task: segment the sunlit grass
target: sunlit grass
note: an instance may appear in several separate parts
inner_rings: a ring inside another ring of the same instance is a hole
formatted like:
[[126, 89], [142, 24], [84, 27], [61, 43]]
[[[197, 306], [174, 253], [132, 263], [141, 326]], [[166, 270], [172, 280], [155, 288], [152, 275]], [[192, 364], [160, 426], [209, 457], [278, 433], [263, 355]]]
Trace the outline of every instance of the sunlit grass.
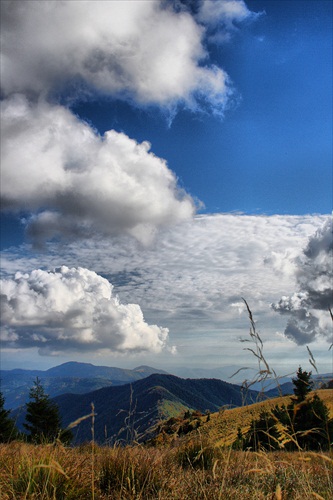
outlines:
[[214, 442], [197, 434], [189, 439], [163, 448], [138, 446], [106, 448], [94, 447], [94, 482], [92, 487], [91, 463], [92, 445], [73, 448], [65, 448], [61, 446], [37, 446], [20, 443], [5, 444], [0, 446], [0, 497], [5, 500], [28, 499], [92, 499], [92, 489], [96, 499], [177, 499], [182, 500], [209, 499], [265, 499], [280, 498], [293, 500], [320, 498], [328, 500], [333, 496], [333, 456], [328, 453], [292, 452], [252, 453], [217, 447]]

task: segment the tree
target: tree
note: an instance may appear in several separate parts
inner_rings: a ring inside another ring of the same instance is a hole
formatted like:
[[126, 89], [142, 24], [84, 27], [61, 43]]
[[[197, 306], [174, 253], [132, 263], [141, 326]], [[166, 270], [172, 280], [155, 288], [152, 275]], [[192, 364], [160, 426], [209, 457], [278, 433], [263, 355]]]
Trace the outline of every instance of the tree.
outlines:
[[300, 366], [296, 374], [296, 378], [293, 378], [292, 381], [294, 385], [294, 393], [296, 397], [294, 400], [298, 403], [305, 401], [307, 394], [312, 391], [313, 382], [311, 379], [312, 372], [303, 371]]
[[[271, 450], [276, 449], [283, 445], [284, 448], [290, 450], [304, 449], [311, 450], [325, 450], [329, 449], [333, 440], [333, 419], [329, 417], [329, 409], [316, 393], [313, 397], [307, 397], [312, 387], [311, 372], [303, 371], [300, 366], [297, 372], [297, 377], [293, 379], [295, 397], [291, 397], [291, 403], [287, 406], [277, 406], [270, 412], [262, 412], [257, 419], [253, 419], [243, 442], [243, 448], [250, 448], [255, 451], [260, 449]], [[277, 428], [277, 423], [283, 424], [283, 431]]]
[[39, 378], [37, 377], [35, 382], [29, 393], [29, 397], [30, 401], [26, 404], [27, 411], [26, 416], [26, 423], [23, 424], [29, 434], [28, 439], [36, 444], [53, 442], [58, 438], [65, 442], [70, 442], [72, 437], [71, 432], [70, 431], [61, 429], [61, 421], [58, 408], [56, 404], [50, 400], [48, 395], [46, 394]]
[[10, 410], [6, 410], [4, 407], [5, 400], [2, 393], [0, 391], [0, 442], [8, 442], [13, 440], [17, 438], [18, 434], [14, 421], [10, 417]]

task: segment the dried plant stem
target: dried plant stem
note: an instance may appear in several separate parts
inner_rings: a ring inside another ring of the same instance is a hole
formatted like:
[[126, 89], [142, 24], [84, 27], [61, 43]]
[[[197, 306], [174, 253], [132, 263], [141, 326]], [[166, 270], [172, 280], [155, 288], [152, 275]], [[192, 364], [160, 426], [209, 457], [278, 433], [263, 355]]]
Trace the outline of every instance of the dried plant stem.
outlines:
[[91, 403], [91, 407], [92, 411], [91, 410], [92, 420], [91, 433], [92, 433], [91, 454], [91, 478], [92, 496], [92, 500], [96, 499], [95, 498], [95, 436], [94, 432], [95, 416], [95, 410], [94, 403]]

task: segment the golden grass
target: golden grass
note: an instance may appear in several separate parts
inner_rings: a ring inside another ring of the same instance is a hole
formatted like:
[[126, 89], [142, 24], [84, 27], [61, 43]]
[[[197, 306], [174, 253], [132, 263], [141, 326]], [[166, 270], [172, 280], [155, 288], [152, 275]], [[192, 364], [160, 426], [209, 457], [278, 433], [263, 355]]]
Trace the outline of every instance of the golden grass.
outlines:
[[[242, 499], [246, 500], [261, 499], [305, 500], [314, 498], [328, 500], [333, 498], [333, 455], [305, 452], [286, 452], [258, 453], [237, 451], [227, 448], [212, 447], [205, 437], [198, 435], [190, 441], [179, 441], [174, 445], [159, 449], [140, 446], [117, 448], [105, 448], [88, 445], [75, 448], [65, 448], [61, 446], [37, 446], [20, 443], [15, 443], [0, 445], [0, 499], [7, 500], [36, 499], [40, 500], [61, 499], [102, 499], [125, 500], [191, 500]], [[92, 459], [95, 468], [92, 474]]]
[[[215, 442], [217, 446], [228, 446], [232, 444], [236, 437], [238, 428], [241, 428], [243, 434], [248, 430], [252, 420], [258, 418], [260, 413], [264, 410], [269, 410], [277, 406], [288, 405], [291, 400], [291, 396], [286, 396], [271, 399], [242, 407], [232, 409], [218, 412], [212, 414], [209, 422], [205, 423], [205, 418], [202, 419], [203, 425], [201, 428], [201, 432]], [[314, 396], [315, 392], [322, 399], [329, 409], [331, 418], [333, 418], [333, 389], [323, 389], [310, 392], [309, 398]]]

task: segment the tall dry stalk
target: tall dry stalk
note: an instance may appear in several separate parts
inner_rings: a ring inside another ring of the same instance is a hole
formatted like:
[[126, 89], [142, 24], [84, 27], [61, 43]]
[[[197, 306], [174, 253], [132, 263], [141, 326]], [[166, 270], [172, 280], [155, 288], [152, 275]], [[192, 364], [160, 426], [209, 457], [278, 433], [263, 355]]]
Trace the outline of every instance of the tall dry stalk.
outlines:
[[[260, 394], [261, 397], [265, 391], [265, 381], [274, 380], [281, 396], [282, 396], [281, 385], [280, 387], [279, 378], [274, 369], [270, 367], [264, 355], [263, 348], [264, 350], [264, 345], [260, 335], [256, 327], [256, 324], [251, 310], [245, 298], [242, 298], [245, 304], [250, 322], [250, 329], [249, 333], [250, 337], [249, 339], [239, 339], [243, 343], [251, 342], [253, 347], [245, 347], [244, 350], [250, 351], [256, 358], [258, 365], [258, 370], [254, 377], [251, 381], [245, 380], [242, 384], [243, 394], [244, 392], [243, 401], [244, 405], [247, 399], [248, 391], [253, 385], [260, 383], [261, 387]], [[242, 367], [233, 374], [232, 377], [234, 376], [242, 370], [246, 370], [248, 367]]]
[[96, 499], [95, 498], [95, 431], [94, 427], [95, 421], [95, 407], [93, 401], [91, 404], [91, 414], [92, 420], [91, 431], [92, 435], [91, 452], [92, 456], [91, 465], [91, 478], [92, 496], [92, 500]]

